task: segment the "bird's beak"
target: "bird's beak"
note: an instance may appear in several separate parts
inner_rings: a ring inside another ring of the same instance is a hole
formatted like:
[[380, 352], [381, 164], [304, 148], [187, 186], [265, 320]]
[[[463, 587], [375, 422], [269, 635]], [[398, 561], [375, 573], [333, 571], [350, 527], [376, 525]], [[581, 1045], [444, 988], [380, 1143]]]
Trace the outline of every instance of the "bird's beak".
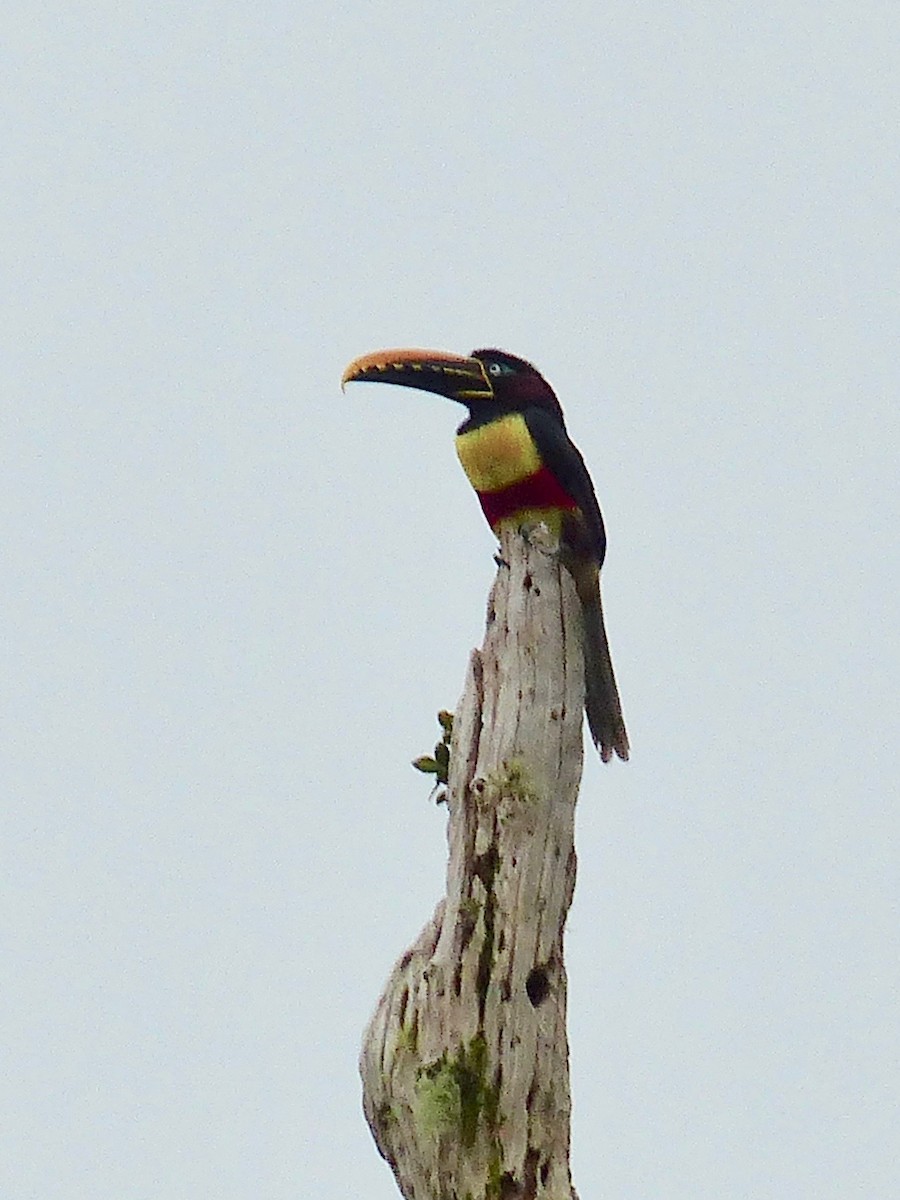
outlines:
[[459, 356], [440, 351], [416, 349], [389, 349], [368, 354], [356, 359], [349, 364], [342, 377], [342, 389], [351, 381], [382, 382], [422, 389], [467, 404], [471, 401], [492, 398], [493, 390], [483, 365], [478, 359]]

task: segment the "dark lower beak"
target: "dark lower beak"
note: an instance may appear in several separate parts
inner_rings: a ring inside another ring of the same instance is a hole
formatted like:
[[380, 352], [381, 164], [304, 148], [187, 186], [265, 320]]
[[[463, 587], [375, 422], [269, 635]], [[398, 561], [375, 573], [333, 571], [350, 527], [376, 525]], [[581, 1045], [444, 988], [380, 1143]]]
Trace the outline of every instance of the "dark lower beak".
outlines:
[[478, 359], [458, 356], [439, 351], [407, 349], [395, 349], [370, 353], [354, 360], [347, 368], [342, 378], [342, 389], [350, 381], [382, 382], [421, 389], [466, 404], [473, 400], [492, 398], [493, 390], [483, 366]]

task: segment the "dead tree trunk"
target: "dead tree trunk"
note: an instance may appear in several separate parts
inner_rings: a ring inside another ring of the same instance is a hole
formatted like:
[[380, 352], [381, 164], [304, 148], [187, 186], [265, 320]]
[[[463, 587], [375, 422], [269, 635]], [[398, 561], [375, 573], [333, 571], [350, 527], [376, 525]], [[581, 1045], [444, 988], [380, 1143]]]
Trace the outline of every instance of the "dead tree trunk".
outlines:
[[569, 1167], [570, 1106], [563, 932], [575, 884], [574, 811], [582, 767], [583, 679], [580, 609], [571, 578], [546, 549], [516, 534], [503, 538], [501, 564], [491, 593], [483, 649], [473, 652], [453, 731], [450, 766], [447, 894], [414, 944], [396, 964], [365, 1035], [360, 1065], [366, 1115], [379, 1150], [392, 1168], [405, 1200], [576, 1200]]

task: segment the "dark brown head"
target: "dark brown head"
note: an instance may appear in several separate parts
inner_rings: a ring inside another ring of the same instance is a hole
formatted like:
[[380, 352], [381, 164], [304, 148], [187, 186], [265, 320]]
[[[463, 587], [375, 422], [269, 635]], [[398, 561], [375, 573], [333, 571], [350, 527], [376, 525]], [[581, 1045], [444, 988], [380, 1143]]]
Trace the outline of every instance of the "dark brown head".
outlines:
[[564, 416], [554, 391], [537, 369], [528, 361], [498, 349], [489, 348], [474, 350], [470, 357], [482, 363], [492, 386], [494, 399], [514, 410], [523, 410], [529, 407], [540, 407], [549, 412], [564, 426]]

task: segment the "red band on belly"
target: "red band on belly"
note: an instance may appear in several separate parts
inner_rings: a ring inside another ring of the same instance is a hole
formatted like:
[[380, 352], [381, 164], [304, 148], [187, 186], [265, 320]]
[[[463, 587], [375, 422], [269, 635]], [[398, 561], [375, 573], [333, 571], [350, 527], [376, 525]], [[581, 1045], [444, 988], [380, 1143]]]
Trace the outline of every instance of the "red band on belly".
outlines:
[[500, 491], [477, 493], [486, 518], [492, 527], [523, 509], [538, 508], [548, 508], [572, 511], [579, 507], [547, 467], [541, 467], [538, 471], [524, 479]]

